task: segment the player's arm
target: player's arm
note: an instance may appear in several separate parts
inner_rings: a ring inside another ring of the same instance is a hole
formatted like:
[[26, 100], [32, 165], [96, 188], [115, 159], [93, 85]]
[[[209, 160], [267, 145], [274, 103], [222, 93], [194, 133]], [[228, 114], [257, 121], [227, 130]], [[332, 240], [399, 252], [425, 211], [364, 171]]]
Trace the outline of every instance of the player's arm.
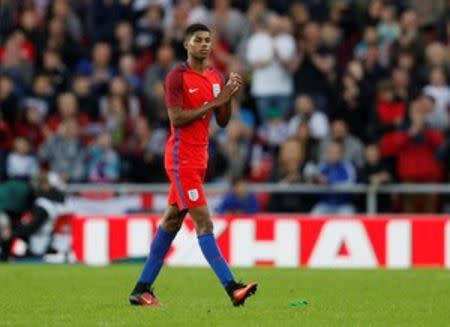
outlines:
[[230, 101], [231, 97], [239, 90], [240, 85], [238, 80], [234, 79], [225, 85], [224, 89], [221, 92], [214, 100], [198, 108], [189, 110], [184, 110], [183, 91], [183, 80], [182, 76], [179, 72], [173, 71], [167, 76], [165, 84], [165, 90], [166, 104], [168, 108], [168, 113], [171, 124], [175, 127], [182, 127], [187, 125], [196, 120], [201, 119], [207, 114], [223, 106]]
[[222, 106], [218, 108], [215, 112], [215, 116], [217, 124], [222, 128], [225, 128], [228, 124], [231, 118], [232, 110], [232, 102], [230, 98], [230, 101], [229, 101]]
[[171, 124], [175, 127], [182, 127], [187, 125], [191, 123], [196, 120], [201, 119], [205, 115], [214, 110], [218, 107], [218, 103], [213, 101], [204, 105], [199, 108], [190, 110], [185, 110], [181, 107], [168, 107], [168, 113]]
[[[232, 110], [232, 98], [230, 98], [230, 100], [224, 104], [225, 105], [219, 107], [215, 112], [216, 121], [218, 125], [222, 128], [226, 127], [228, 124], [231, 118]], [[230, 77], [226, 85], [235, 83], [234, 84], [238, 86], [238, 89], [232, 94], [234, 95], [239, 89], [242, 85], [242, 79], [240, 75], [234, 72], [230, 73]]]

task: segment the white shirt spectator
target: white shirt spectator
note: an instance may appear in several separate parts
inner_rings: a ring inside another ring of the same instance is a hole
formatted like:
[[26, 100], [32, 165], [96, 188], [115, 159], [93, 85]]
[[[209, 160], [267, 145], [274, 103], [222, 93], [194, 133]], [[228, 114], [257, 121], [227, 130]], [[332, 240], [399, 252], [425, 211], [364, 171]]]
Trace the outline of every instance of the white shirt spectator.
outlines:
[[430, 126], [435, 128], [444, 129], [449, 127], [449, 119], [450, 97], [450, 87], [445, 85], [439, 86], [428, 85], [424, 89], [424, 93], [434, 98], [435, 104], [433, 110], [428, 117], [428, 122]]
[[203, 23], [208, 21], [209, 16], [209, 12], [207, 8], [202, 4], [201, 3], [192, 7], [189, 11], [188, 19], [187, 20], [189, 24], [198, 23]]
[[38, 164], [37, 159], [33, 155], [27, 154], [22, 154], [13, 152], [9, 154], [7, 159], [6, 168], [7, 175], [9, 179], [16, 178], [27, 178], [32, 177], [37, 175], [38, 171]]
[[294, 57], [296, 49], [295, 44], [295, 40], [292, 35], [284, 33], [273, 37], [268, 32], [257, 32], [250, 37], [247, 47], [247, 55], [246, 59], [252, 66], [265, 61], [266, 64], [254, 69], [251, 88], [251, 92], [253, 96], [286, 95], [291, 95], [293, 92], [293, 81], [291, 73], [284, 68], [278, 58], [285, 60], [291, 59]]
[[278, 146], [285, 142], [288, 137], [288, 131], [286, 122], [280, 119], [281, 120], [275, 120], [267, 123], [260, 127], [257, 132], [258, 136], [263, 140], [270, 146]]
[[[315, 111], [312, 115], [308, 122], [308, 126], [310, 130], [312, 138], [321, 139], [328, 135], [329, 129], [329, 123], [327, 118], [325, 114], [321, 112]], [[288, 132], [289, 136], [294, 136], [297, 132], [299, 127], [302, 122], [302, 118], [300, 115], [296, 115], [289, 120], [288, 128]]]

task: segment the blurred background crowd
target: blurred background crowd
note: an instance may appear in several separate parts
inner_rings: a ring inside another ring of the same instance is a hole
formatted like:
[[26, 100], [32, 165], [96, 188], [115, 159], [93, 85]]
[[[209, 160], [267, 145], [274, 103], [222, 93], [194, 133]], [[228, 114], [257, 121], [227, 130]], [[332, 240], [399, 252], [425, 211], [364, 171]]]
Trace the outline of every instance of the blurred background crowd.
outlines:
[[[228, 127], [223, 131], [212, 122], [208, 182], [223, 183], [232, 179], [237, 196], [228, 203], [248, 197], [242, 181], [284, 183], [314, 183], [325, 185], [368, 183], [419, 183], [448, 182], [448, 166], [450, 162], [449, 114], [450, 104], [450, 1], [266, 0], [242, 1], [220, 0], [0, 0], [0, 180], [26, 179], [36, 174], [42, 166], [58, 173], [68, 182], [110, 182], [155, 183], [166, 182], [162, 159], [169, 126], [164, 100], [163, 82], [168, 71], [186, 58], [182, 37], [186, 26], [195, 22], [205, 23], [215, 31], [211, 63], [225, 75], [232, 71], [242, 74], [247, 82], [244, 90], [235, 98], [233, 117]], [[266, 210], [301, 212], [309, 209], [316, 213], [352, 213], [357, 202], [346, 194], [325, 194], [318, 200], [286, 194], [275, 194], [264, 202]], [[392, 197], [382, 200], [383, 210], [437, 211], [441, 202], [437, 195], [418, 196], [410, 195], [400, 201]], [[252, 198], [245, 201], [254, 212], [260, 204]]]

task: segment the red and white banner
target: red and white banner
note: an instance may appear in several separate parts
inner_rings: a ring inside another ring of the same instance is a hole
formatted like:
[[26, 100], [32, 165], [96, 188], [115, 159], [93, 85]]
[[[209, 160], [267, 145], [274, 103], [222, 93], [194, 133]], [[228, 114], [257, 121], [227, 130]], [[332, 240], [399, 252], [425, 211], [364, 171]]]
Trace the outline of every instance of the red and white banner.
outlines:
[[[356, 216], [350, 219], [344, 218], [328, 218], [314, 219], [309, 216], [265, 215], [258, 215], [250, 217], [218, 217], [214, 219], [215, 235], [224, 257], [233, 266], [245, 266], [267, 265], [279, 267], [350, 268], [404, 268], [429, 266], [450, 268], [450, 216], [378, 216], [374, 217]], [[130, 215], [117, 217], [78, 217], [73, 219], [73, 249], [78, 262], [98, 265], [107, 264], [113, 261], [146, 256], [160, 216], [148, 215]], [[174, 241], [166, 259], [167, 264], [175, 266], [203, 266], [207, 264], [201, 253], [192, 221], [188, 218]]]

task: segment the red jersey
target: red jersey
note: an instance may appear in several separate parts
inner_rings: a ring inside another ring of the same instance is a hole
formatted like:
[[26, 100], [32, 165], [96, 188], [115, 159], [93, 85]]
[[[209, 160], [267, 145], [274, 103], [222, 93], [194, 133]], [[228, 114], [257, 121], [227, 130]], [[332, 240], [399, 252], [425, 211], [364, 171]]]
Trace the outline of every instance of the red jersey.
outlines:
[[[181, 107], [184, 110], [189, 110], [198, 109], [206, 103], [211, 102], [220, 92], [224, 84], [222, 76], [219, 72], [212, 68], [207, 68], [203, 74], [193, 70], [186, 64], [181, 64], [171, 70], [165, 80], [165, 101], [167, 108]], [[201, 119], [196, 120], [185, 126], [177, 128], [171, 125], [171, 134], [168, 140], [165, 151], [165, 168], [170, 170], [182, 168], [197, 168], [206, 169], [208, 158], [209, 127], [212, 114], [212, 111]]]

